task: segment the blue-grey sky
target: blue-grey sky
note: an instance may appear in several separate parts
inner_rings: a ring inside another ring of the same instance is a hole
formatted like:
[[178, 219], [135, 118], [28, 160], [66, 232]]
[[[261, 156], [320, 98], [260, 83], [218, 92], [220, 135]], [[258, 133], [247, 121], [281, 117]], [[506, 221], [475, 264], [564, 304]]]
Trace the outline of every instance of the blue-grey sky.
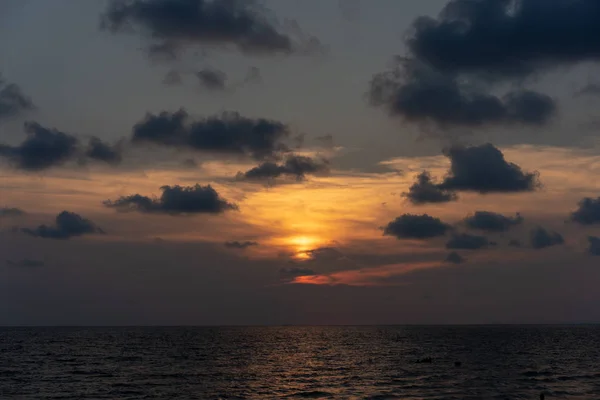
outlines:
[[[248, 0], [209, 0], [5, 0], [0, 3], [0, 286], [5, 299], [0, 306], [0, 324], [185, 324], [600, 322], [597, 291], [600, 224], [598, 120], [600, 42], [593, 35], [600, 11], [593, 1], [545, 3], [539, 0], [517, 0], [511, 12], [494, 0], [270, 0], [248, 14], [269, 28], [259, 35], [253, 30], [233, 39], [224, 22], [212, 26], [207, 16], [154, 12], [151, 5], [220, 4], [245, 10]], [[183, 52], [174, 58], [149, 55], [149, 46], [160, 42]], [[131, 7], [107, 20], [118, 28], [103, 28], [100, 20], [121, 3]], [[267, 41], [270, 35], [292, 39], [292, 43]], [[463, 22], [463, 31], [445, 24]]]

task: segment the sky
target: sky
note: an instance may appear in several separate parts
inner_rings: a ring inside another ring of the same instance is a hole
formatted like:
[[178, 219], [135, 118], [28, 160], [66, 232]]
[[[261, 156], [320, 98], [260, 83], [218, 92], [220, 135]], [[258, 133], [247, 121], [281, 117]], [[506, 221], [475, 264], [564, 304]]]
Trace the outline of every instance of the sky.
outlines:
[[594, 0], [157, 0], [3, 0], [0, 9], [0, 325], [203, 325], [600, 323], [600, 175], [599, 107], [600, 5]]

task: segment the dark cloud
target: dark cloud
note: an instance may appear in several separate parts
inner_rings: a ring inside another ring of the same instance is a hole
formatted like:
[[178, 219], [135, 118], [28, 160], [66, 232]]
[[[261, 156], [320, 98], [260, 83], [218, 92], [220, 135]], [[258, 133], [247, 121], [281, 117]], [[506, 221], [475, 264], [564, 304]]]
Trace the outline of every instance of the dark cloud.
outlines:
[[1, 207], [0, 210], [0, 218], [5, 217], [18, 217], [23, 216], [27, 214], [24, 210], [18, 208], [12, 207]]
[[329, 172], [329, 164], [327, 160], [316, 160], [310, 157], [295, 155], [291, 155], [286, 158], [284, 162], [280, 164], [273, 162], [265, 162], [243, 173], [238, 171], [236, 178], [240, 180], [259, 181], [271, 181], [280, 177], [292, 177], [299, 181], [305, 180], [306, 175], [310, 175]]
[[111, 164], [117, 164], [122, 161], [121, 148], [120, 143], [112, 145], [107, 144], [97, 137], [94, 137], [90, 139], [85, 155], [89, 158], [95, 160], [102, 161]]
[[438, 218], [433, 217], [426, 214], [421, 215], [405, 214], [388, 223], [383, 229], [384, 231], [384, 235], [393, 236], [399, 239], [426, 239], [445, 235], [450, 228], [450, 225], [444, 223]]
[[500, 192], [523, 192], [536, 190], [540, 185], [537, 173], [525, 172], [516, 164], [507, 162], [499, 149], [488, 143], [483, 145], [466, 147], [458, 146], [451, 147], [446, 153], [451, 162], [449, 174], [440, 185], [440, 188], [447, 190], [466, 191], [473, 191], [481, 193]]
[[577, 96], [600, 96], [600, 84], [598, 83], [590, 83], [579, 90], [574, 94]]
[[585, 225], [600, 224], [600, 197], [596, 198], [597, 199], [587, 197], [581, 200], [578, 204], [578, 209], [571, 214], [571, 220], [578, 223]]
[[57, 130], [52, 128], [46, 128], [35, 122], [28, 122], [24, 126], [27, 137], [19, 146], [0, 145], [0, 155], [5, 157], [18, 168], [26, 170], [36, 171], [46, 169], [55, 166], [61, 165], [68, 161], [76, 154], [78, 141], [74, 136]]
[[589, 236], [588, 238], [589, 246], [588, 250], [590, 254], [598, 256], [600, 256], [600, 237]]
[[537, 227], [531, 231], [530, 236], [531, 245], [535, 249], [541, 249], [556, 245], [564, 244], [564, 239], [562, 235], [557, 232], [547, 230], [541, 227]]
[[7, 82], [0, 73], [0, 119], [16, 116], [26, 111], [33, 110], [35, 107], [30, 98], [24, 94], [19, 86], [15, 84]]
[[430, 203], [443, 203], [457, 200], [458, 196], [454, 192], [446, 190], [440, 188], [438, 184], [434, 183], [431, 176], [428, 171], [424, 171], [416, 177], [416, 182], [410, 186], [409, 191], [401, 195], [406, 198], [413, 204], [418, 205]]
[[197, 46], [217, 48], [234, 48], [245, 54], [279, 54], [306, 53], [321, 47], [317, 39], [306, 35], [295, 25], [296, 34], [284, 31], [269, 10], [252, 0], [124, 0], [111, 0], [106, 11], [103, 15], [101, 27], [112, 33], [136, 33], [148, 39], [150, 54], [158, 53], [173, 58], [191, 46]]
[[241, 241], [243, 242], [237, 241], [228, 241], [224, 243], [224, 246], [231, 249], [235, 249], [244, 250], [250, 247], [259, 245], [257, 242], [253, 241]]
[[456, 252], [452, 252], [448, 254], [445, 260], [446, 262], [455, 264], [459, 264], [464, 262], [465, 260], [463, 257]]
[[414, 21], [411, 33], [406, 41], [409, 52], [413, 57], [441, 71], [456, 74], [471, 74], [485, 77], [492, 80], [522, 78], [556, 67], [573, 65], [584, 61], [600, 61], [600, 3], [596, 0], [451, 0], [437, 18], [421, 17]]
[[92, 221], [86, 219], [75, 213], [64, 211], [57, 215], [54, 226], [41, 225], [34, 229], [26, 228], [20, 229], [24, 233], [36, 237], [54, 239], [68, 239], [72, 237], [81, 236], [87, 234], [103, 234], [104, 232], [101, 228], [97, 227]]
[[205, 89], [212, 91], [225, 91], [227, 87], [227, 75], [225, 72], [215, 69], [209, 68], [205, 68], [195, 73], [195, 75], [199, 81], [201, 86]]
[[311, 269], [307, 268], [297, 267], [290, 267], [286, 268], [281, 268], [280, 270], [280, 274], [281, 274], [288, 277], [305, 276], [316, 275], [316, 272]]
[[465, 218], [465, 223], [469, 228], [493, 232], [501, 232], [509, 230], [513, 226], [521, 223], [523, 219], [519, 213], [514, 217], [508, 217], [497, 213], [486, 211], [477, 211], [473, 214]]
[[514, 247], [522, 247], [522, 244], [520, 240], [515, 239], [511, 239], [508, 244], [509, 246]]
[[347, 259], [344, 253], [335, 247], [321, 247], [306, 251], [304, 254], [314, 261], [321, 262], [331, 262], [340, 260]]
[[45, 263], [44, 262], [39, 260], [24, 259], [22, 260], [14, 261], [10, 260], [6, 260], [6, 263], [11, 266], [26, 268], [41, 267], [45, 265]]
[[183, 81], [181, 75], [178, 71], [172, 70], [168, 72], [167, 72], [164, 77], [162, 83], [163, 81], [163, 84], [171, 86], [178, 85], [182, 84]]
[[446, 248], [451, 249], [460, 249], [475, 250], [480, 249], [491, 244], [486, 237], [477, 235], [473, 235], [465, 233], [453, 235], [451, 239], [446, 243]]
[[183, 163], [182, 163], [184, 167], [189, 168], [198, 168], [199, 166], [198, 162], [194, 159], [192, 158], [191, 158], [184, 160]]
[[455, 77], [409, 60], [400, 60], [397, 66], [394, 70], [378, 74], [372, 80], [369, 94], [372, 105], [385, 107], [392, 116], [399, 116], [410, 122], [432, 125], [445, 129], [456, 127], [480, 127], [493, 124], [508, 125], [522, 124], [527, 125], [543, 125], [556, 113], [557, 108], [553, 99], [546, 95], [528, 90], [511, 91], [501, 97], [484, 91], [475, 85], [464, 82]]
[[145, 118], [133, 127], [132, 141], [138, 143], [146, 142], [201, 151], [243, 155], [248, 155], [258, 159], [271, 158], [276, 156], [281, 152], [288, 151], [287, 147], [283, 142], [289, 135], [289, 127], [280, 122], [261, 118], [257, 119], [247, 118], [235, 112], [225, 113], [195, 121], [191, 121], [187, 113], [183, 108], [173, 113], [164, 111], [158, 114], [147, 114]]
[[144, 213], [154, 213], [174, 215], [191, 214], [219, 214], [231, 210], [237, 210], [238, 206], [222, 198], [214, 188], [210, 185], [204, 186], [197, 184], [194, 186], [187, 187], [177, 186], [165, 186], [161, 187], [162, 194], [160, 198], [152, 198], [138, 194], [121, 197], [115, 201], [108, 200], [102, 203], [107, 207], [116, 209], [118, 211], [136, 211]]

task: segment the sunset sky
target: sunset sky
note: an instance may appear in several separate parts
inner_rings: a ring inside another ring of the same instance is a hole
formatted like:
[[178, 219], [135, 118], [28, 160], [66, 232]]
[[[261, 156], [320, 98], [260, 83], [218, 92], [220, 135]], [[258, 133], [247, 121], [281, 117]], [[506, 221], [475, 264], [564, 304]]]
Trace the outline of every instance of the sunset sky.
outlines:
[[112, 325], [567, 323], [600, 322], [600, 114], [600, 3], [595, 0], [138, 0], [2, 0], [0, 8], [0, 325]]

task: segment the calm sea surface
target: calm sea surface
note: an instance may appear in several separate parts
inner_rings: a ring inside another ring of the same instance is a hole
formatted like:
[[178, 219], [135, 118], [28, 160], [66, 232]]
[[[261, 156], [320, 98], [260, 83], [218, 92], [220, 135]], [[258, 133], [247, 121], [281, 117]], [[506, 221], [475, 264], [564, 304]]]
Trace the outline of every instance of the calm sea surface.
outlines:
[[320, 398], [361, 399], [538, 399], [540, 392], [546, 392], [546, 399], [600, 399], [600, 327], [505, 326], [501, 327], [272, 327], [206, 328], [0, 328], [0, 399], [245, 399]]

